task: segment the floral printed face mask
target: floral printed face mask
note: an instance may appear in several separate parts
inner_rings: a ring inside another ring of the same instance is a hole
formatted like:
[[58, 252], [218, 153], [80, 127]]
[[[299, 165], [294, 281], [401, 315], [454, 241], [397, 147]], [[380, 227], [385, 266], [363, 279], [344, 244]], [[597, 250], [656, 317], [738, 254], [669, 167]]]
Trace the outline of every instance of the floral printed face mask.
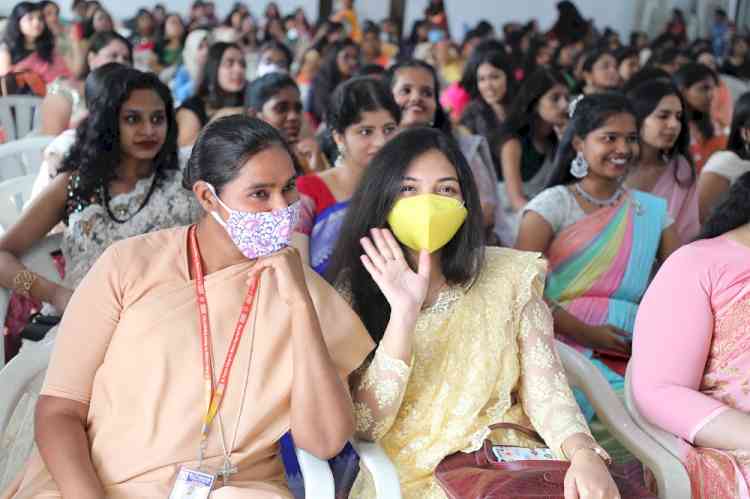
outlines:
[[282, 209], [265, 212], [250, 212], [233, 210], [220, 200], [212, 184], [207, 184], [217, 200], [229, 214], [229, 218], [225, 222], [217, 212], [210, 213], [218, 223], [224, 227], [233, 242], [246, 258], [255, 259], [275, 253], [290, 245], [291, 236], [298, 220], [300, 203], [297, 201]]

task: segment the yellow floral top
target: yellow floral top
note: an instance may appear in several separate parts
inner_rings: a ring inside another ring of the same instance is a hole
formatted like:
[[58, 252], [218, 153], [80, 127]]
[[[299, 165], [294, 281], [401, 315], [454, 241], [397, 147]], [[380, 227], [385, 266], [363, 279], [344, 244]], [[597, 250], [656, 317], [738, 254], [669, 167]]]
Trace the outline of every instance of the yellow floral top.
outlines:
[[[538, 254], [499, 248], [488, 248], [484, 268], [470, 288], [452, 287], [443, 292], [435, 304], [421, 313], [414, 334], [413, 359], [410, 366], [378, 349], [371, 362], [356, 373], [354, 395], [358, 438], [378, 441], [398, 469], [404, 498], [447, 498], [433, 477], [434, 469], [443, 458], [457, 451], [476, 451], [488, 435], [494, 443], [534, 447], [533, 442], [508, 430], [489, 431], [488, 426], [500, 422], [512, 422], [535, 428], [556, 455], [564, 460], [561, 445], [568, 437], [577, 433], [590, 434], [587, 425], [574, 399], [554, 348], [552, 318], [543, 298], [546, 265]], [[350, 498], [375, 498], [374, 484], [368, 472], [362, 468], [351, 493]]]

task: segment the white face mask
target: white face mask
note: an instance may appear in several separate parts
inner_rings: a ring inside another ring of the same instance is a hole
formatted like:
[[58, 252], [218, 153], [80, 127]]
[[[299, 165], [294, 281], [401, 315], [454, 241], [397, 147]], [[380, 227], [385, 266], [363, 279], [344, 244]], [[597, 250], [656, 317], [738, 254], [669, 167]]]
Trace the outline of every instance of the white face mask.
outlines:
[[257, 77], [261, 77], [267, 74], [275, 72], [287, 74], [288, 70], [285, 68], [278, 65], [274, 63], [266, 63], [262, 62], [258, 65], [257, 72]]

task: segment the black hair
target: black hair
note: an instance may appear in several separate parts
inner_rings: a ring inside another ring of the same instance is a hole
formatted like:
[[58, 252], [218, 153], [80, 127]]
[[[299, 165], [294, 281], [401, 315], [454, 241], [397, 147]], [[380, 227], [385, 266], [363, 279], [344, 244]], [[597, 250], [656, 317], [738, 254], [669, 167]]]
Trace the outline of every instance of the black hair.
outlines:
[[639, 53], [637, 49], [628, 46], [624, 46], [617, 50], [614, 54], [616, 60], [619, 67], [625, 60], [633, 57], [637, 58], [639, 57]]
[[370, 77], [356, 77], [341, 84], [334, 92], [331, 99], [331, 104], [326, 115], [326, 121], [328, 128], [328, 133], [332, 136], [334, 131], [342, 135], [347, 128], [361, 121], [363, 112], [369, 112], [383, 110], [387, 111], [398, 125], [401, 119], [401, 111], [394, 99], [387, 85], [380, 80]]
[[310, 109], [315, 117], [319, 120], [322, 121], [328, 108], [331, 94], [340, 83], [345, 80], [345, 76], [340, 73], [338, 66], [338, 55], [347, 48], [354, 47], [359, 52], [359, 46], [349, 38], [345, 38], [330, 45], [323, 58], [321, 64], [320, 69], [314, 78], [311, 86], [310, 93], [311, 104]]
[[524, 58], [523, 67], [523, 72], [524, 76], [532, 74], [538, 69], [540, 68], [536, 60], [539, 53], [543, 50], [548, 48], [548, 44], [547, 40], [541, 37], [534, 37], [530, 42], [529, 48]]
[[220, 118], [208, 124], [198, 135], [185, 169], [182, 186], [190, 191], [196, 182], [203, 181], [211, 184], [219, 195], [224, 187], [237, 177], [243, 166], [255, 155], [274, 146], [282, 147], [289, 155], [294, 167], [295, 173], [299, 175], [302, 171], [294, 153], [278, 131], [271, 125], [260, 119], [238, 114]]
[[412, 25], [412, 29], [408, 39], [408, 43], [414, 45], [418, 44], [420, 41], [418, 37], [418, 33], [420, 28], [424, 26], [428, 26], [430, 24], [424, 19], [419, 19], [414, 21]]
[[180, 46], [183, 48], [188, 34], [188, 30], [181, 16], [176, 13], [172, 12], [166, 14], [162, 23], [158, 31], [158, 39], [155, 45], [155, 49], [154, 50], [158, 56], [160, 64], [166, 65], [166, 62], [164, 58], [164, 52], [169, 43], [166, 33], [166, 24], [170, 18], [175, 17], [178, 19], [182, 27], [182, 35], [180, 38]]
[[110, 74], [120, 69], [122, 65], [115, 62], [110, 62], [89, 73], [84, 82], [84, 97], [88, 107], [92, 107], [94, 101], [106, 97], [109, 90], [108, 85]]
[[554, 171], [547, 187], [570, 184], [578, 180], [571, 173], [571, 163], [577, 154], [573, 146], [573, 142], [576, 137], [583, 139], [590, 133], [600, 128], [612, 117], [624, 113], [636, 116], [631, 102], [622, 94], [614, 92], [605, 92], [586, 96], [577, 103], [574, 113], [564, 133], [554, 159]]
[[708, 220], [704, 224], [699, 239], [707, 239], [717, 237], [742, 226], [746, 224], [750, 221], [750, 171], [740, 176], [730, 188], [726, 198], [716, 206]]
[[455, 168], [468, 215], [464, 223], [454, 237], [441, 251], [441, 267], [446, 280], [453, 285], [470, 285], [480, 273], [484, 259], [484, 245], [481, 209], [479, 197], [472, 171], [455, 140], [451, 137], [437, 130], [425, 127], [416, 127], [402, 132], [385, 144], [373, 159], [365, 172], [357, 190], [352, 197], [326, 277], [329, 281], [350, 288], [352, 296], [352, 307], [359, 315], [371, 336], [377, 343], [382, 339], [388, 320], [390, 308], [385, 298], [363, 266], [359, 257], [362, 253], [360, 239], [368, 234], [371, 228], [387, 227], [387, 218], [399, 196], [404, 174], [411, 164], [419, 157], [431, 151], [440, 151]]
[[584, 72], [591, 72], [594, 66], [598, 60], [607, 55], [614, 56], [612, 52], [609, 48], [605, 47], [598, 47], [586, 53], [584, 57], [582, 68]]
[[647, 117], [653, 113], [664, 98], [668, 96], [674, 96], [678, 98], [683, 110], [681, 121], [681, 131], [674, 145], [670, 151], [663, 151], [670, 158], [680, 154], [689, 162], [691, 175], [687, 181], [679, 176], [678, 170], [674, 169], [674, 178], [677, 184], [684, 187], [690, 186], [695, 183], [697, 176], [690, 151], [690, 132], [685, 103], [680, 92], [671, 82], [657, 79], [645, 82], [626, 94], [632, 104], [636, 119], [639, 123], [643, 124]]
[[734, 106], [730, 132], [726, 149], [735, 153], [741, 158], [745, 160], [750, 160], [750, 151], [748, 151], [747, 141], [742, 136], [742, 129], [746, 128], [750, 128], [750, 92], [746, 92], [738, 99]]
[[637, 48], [637, 42], [639, 37], [644, 36], [648, 36], [642, 31], [637, 31], [633, 30], [635, 31], [631, 31], [629, 38], [629, 43], [630, 47], [635, 48]]
[[219, 109], [225, 107], [235, 107], [241, 105], [244, 97], [244, 91], [233, 93], [227, 92], [220, 87], [218, 75], [222, 59], [226, 51], [232, 48], [242, 51], [236, 43], [216, 42], [209, 47], [208, 53], [204, 70], [204, 77], [196, 93], [213, 109]]
[[643, 68], [636, 73], [625, 83], [621, 89], [622, 92], [626, 94], [642, 84], [649, 81], [656, 80], [662, 80], [668, 82], [672, 81], [671, 75], [664, 70], [656, 67], [647, 67]]
[[[700, 63], [688, 63], [680, 68], [673, 76], [673, 80], [675, 84], [683, 94], [691, 87], [697, 83], [710, 78], [717, 86], [719, 83], [718, 75], [710, 68]], [[709, 112], [702, 112], [694, 109], [685, 98], [686, 111], [689, 121], [695, 123], [699, 130], [706, 140], [711, 139], [715, 134], [714, 126]]]
[[116, 176], [116, 168], [122, 159], [120, 145], [120, 111], [123, 105], [135, 90], [153, 90], [163, 102], [167, 128], [166, 140], [152, 162], [157, 183], [164, 179], [168, 170], [178, 170], [177, 137], [177, 128], [172, 97], [169, 89], [154, 73], [144, 73], [126, 66], [108, 64], [94, 71], [88, 78], [102, 78], [97, 86], [106, 88], [106, 92], [101, 92], [88, 103], [89, 114], [76, 130], [76, 139], [69, 153], [63, 160], [59, 172], [77, 171], [80, 183], [77, 187], [81, 196], [92, 196], [100, 187], [108, 185]]
[[25, 45], [25, 37], [20, 28], [20, 20], [26, 15], [37, 11], [41, 14], [43, 19], [43, 8], [41, 4], [26, 1], [22, 1], [14, 6], [8, 19], [2, 41], [7, 47], [11, 57], [11, 63], [15, 64], [31, 54], [32, 52], [36, 52], [40, 58], [47, 62], [52, 62], [54, 53], [54, 38], [46, 22], [42, 20], [44, 26], [41, 35], [34, 41], [34, 50], [28, 50]]
[[262, 44], [258, 53], [262, 56], [263, 53], [270, 50], [277, 50], [283, 53], [287, 61], [286, 69], [289, 69], [293, 61], [293, 53], [286, 44], [282, 43], [275, 39], [272, 39]]
[[483, 38], [490, 35], [494, 32], [494, 28], [491, 23], [486, 20], [479, 21], [474, 29], [476, 36]]
[[462, 77], [459, 84], [474, 99], [481, 98], [478, 86], [478, 80], [477, 73], [481, 65], [485, 64], [489, 64], [505, 73], [509, 87], [502, 104], [506, 105], [510, 103], [511, 99], [510, 85], [514, 78], [510, 64], [504, 52], [496, 51], [475, 50], [469, 58], [465, 66]]
[[398, 72], [403, 69], [421, 69], [428, 72], [432, 78], [434, 90], [434, 97], [436, 104], [436, 109], [434, 118], [433, 127], [442, 131], [448, 134], [452, 133], [450, 118], [441, 105], [439, 97], [440, 93], [440, 85], [436, 70], [429, 64], [423, 61], [415, 59], [407, 59], [390, 67], [386, 74], [385, 82], [392, 92], [398, 78]]
[[242, 8], [239, 3], [235, 3], [234, 7], [232, 9], [226, 17], [222, 25], [228, 27], [232, 27], [232, 18], [234, 14], [238, 12], [242, 13], [242, 21], [247, 15]]
[[84, 77], [89, 74], [91, 70], [88, 65], [88, 54], [96, 54], [104, 48], [108, 46], [111, 42], [116, 40], [124, 44], [127, 48], [130, 62], [132, 65], [133, 57], [133, 50], [131, 42], [118, 33], [113, 31], [108, 31], [104, 32], [96, 32], [90, 39], [89, 48], [83, 62], [81, 77]]
[[300, 91], [295, 81], [287, 73], [273, 72], [267, 74], [252, 81], [246, 88], [244, 99], [244, 107], [260, 111], [266, 103], [282, 90], [286, 88], [293, 88]]
[[[504, 144], [507, 140], [533, 134], [537, 119], [541, 119], [536, 108], [541, 98], [556, 85], [568, 88], [562, 76], [556, 71], [549, 69], [540, 69], [525, 79], [517, 95], [514, 99], [506, 121], [503, 125], [501, 133], [496, 138], [497, 144], [490, 143], [492, 149], [496, 149]], [[553, 131], [548, 138], [553, 144], [557, 144], [557, 136]]]
[[650, 45], [650, 49], [652, 50], [652, 55], [660, 51], [664, 50], [665, 47], [674, 47], [678, 44], [675, 38], [670, 32], [664, 32], [653, 40]]
[[367, 34], [374, 34], [379, 37], [381, 32], [381, 28], [374, 22], [370, 20], [364, 22], [361, 32], [363, 36]]
[[647, 63], [650, 66], [661, 65], [665, 65], [673, 63], [679, 56], [684, 55], [682, 49], [675, 47], [668, 47], [662, 50], [658, 50], [653, 52]]
[[381, 66], [377, 64], [367, 64], [362, 66], [354, 73], [353, 77], [361, 77], [366, 76], [378, 78], [382, 78], [386, 75], [386, 70]]
[[83, 38], [88, 39], [92, 37], [96, 32], [94, 25], [94, 18], [97, 12], [101, 11], [109, 17], [111, 22], [114, 28], [114, 23], [112, 19], [111, 14], [102, 7], [99, 7], [94, 10], [93, 15], [86, 19], [83, 25]]

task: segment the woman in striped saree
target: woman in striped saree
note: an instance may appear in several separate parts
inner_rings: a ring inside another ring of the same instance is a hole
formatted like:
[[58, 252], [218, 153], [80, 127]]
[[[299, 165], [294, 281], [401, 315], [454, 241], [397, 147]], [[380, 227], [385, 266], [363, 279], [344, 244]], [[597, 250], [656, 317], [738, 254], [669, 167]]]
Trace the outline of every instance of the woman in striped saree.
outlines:
[[[602, 372], [614, 390], [620, 392], [623, 387], [624, 360], [629, 356], [632, 331], [638, 305], [650, 279], [656, 261], [664, 259], [680, 245], [665, 200], [643, 192], [626, 189], [621, 182], [638, 155], [638, 127], [630, 103], [622, 96], [604, 93], [585, 97], [577, 105], [556, 157], [556, 173], [549, 187], [530, 202], [524, 212], [517, 248], [543, 252], [550, 262], [545, 295], [554, 315], [556, 333], [559, 339], [570, 344], [589, 357]], [[579, 401], [588, 419], [593, 419], [593, 408], [579, 396]]]

